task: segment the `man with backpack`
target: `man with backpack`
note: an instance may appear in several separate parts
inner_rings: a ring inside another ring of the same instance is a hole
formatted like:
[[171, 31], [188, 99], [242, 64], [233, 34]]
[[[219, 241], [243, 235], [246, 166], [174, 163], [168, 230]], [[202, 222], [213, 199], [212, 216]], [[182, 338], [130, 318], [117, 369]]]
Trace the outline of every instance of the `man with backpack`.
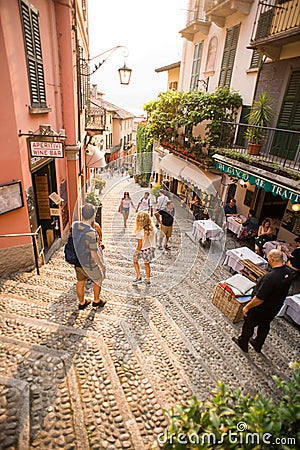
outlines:
[[100, 299], [101, 287], [105, 271], [105, 266], [103, 261], [99, 256], [97, 244], [97, 235], [96, 231], [92, 226], [95, 219], [95, 211], [94, 206], [90, 204], [87, 204], [82, 207], [82, 221], [77, 221], [72, 224], [72, 234], [74, 247], [77, 255], [78, 261], [74, 264], [76, 273], [77, 283], [76, 290], [79, 303], [79, 310], [85, 309], [90, 303], [90, 301], [85, 301], [84, 297], [86, 280], [91, 279], [94, 284], [94, 300], [92, 304], [93, 307], [103, 307], [106, 303]]
[[144, 195], [139, 202], [136, 209], [136, 212], [143, 211], [149, 212], [152, 217], [153, 213], [153, 208], [151, 204], [150, 196], [149, 192], [145, 192]]

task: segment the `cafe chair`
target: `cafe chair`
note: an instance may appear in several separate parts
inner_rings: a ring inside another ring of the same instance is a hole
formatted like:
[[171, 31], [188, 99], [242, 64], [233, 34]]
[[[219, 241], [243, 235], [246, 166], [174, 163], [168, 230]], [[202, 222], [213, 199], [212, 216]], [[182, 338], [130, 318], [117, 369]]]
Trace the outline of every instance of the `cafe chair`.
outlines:
[[245, 243], [249, 244], [247, 245], [250, 249], [254, 250], [255, 248], [255, 238], [257, 237], [258, 233], [258, 229], [252, 229], [250, 230], [244, 229], [240, 238], [241, 240], [245, 241]]

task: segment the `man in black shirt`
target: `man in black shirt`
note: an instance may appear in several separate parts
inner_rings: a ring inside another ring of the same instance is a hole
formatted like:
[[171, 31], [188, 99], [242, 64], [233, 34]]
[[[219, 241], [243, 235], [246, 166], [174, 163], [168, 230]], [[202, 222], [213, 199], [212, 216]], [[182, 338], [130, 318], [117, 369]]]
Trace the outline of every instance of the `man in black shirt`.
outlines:
[[[248, 342], [252, 345], [256, 352], [260, 353], [263, 345], [270, 329], [270, 323], [280, 310], [288, 293], [292, 280], [292, 271], [283, 265], [282, 251], [274, 249], [269, 252], [268, 257], [268, 262], [272, 269], [270, 272], [266, 273], [263, 277], [258, 280], [253, 292], [254, 296], [248, 304], [242, 309], [245, 316], [241, 335], [237, 338], [234, 337], [233, 340], [244, 352], [248, 352]], [[257, 335], [255, 339], [252, 338], [256, 326], [257, 328]]]
[[168, 201], [167, 204], [166, 209], [161, 209], [154, 214], [158, 222], [161, 226], [161, 232], [159, 242], [159, 247], [157, 248], [161, 249], [162, 247], [162, 241], [164, 236], [166, 237], [165, 248], [166, 250], [170, 250], [172, 248], [168, 246], [168, 242], [172, 234], [172, 228], [174, 220], [175, 211], [174, 207], [174, 203], [172, 201]]

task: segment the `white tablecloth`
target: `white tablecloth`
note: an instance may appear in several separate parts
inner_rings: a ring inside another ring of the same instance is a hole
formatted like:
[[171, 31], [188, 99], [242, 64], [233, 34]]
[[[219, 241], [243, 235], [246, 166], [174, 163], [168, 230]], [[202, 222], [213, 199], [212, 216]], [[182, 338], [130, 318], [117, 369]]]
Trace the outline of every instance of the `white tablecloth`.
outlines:
[[[270, 251], [270, 250], [278, 248], [276, 247], [278, 246], [282, 246], [286, 251], [290, 251], [288, 247], [288, 244], [284, 242], [274, 241], [269, 241], [265, 243], [263, 247], [265, 251], [264, 255], [266, 259], [267, 258]], [[283, 262], [286, 263], [287, 259], [287, 257], [285, 253], [283, 251]]]
[[278, 316], [282, 316], [286, 315], [292, 318], [294, 322], [295, 322], [300, 325], [300, 294], [295, 294], [297, 295], [287, 297], [283, 306], [280, 311], [279, 310]]
[[242, 260], [247, 259], [251, 261], [256, 265], [263, 269], [267, 269], [268, 264], [266, 260], [251, 250], [247, 247], [242, 247], [226, 251], [226, 257], [224, 261], [224, 265], [228, 265], [230, 267], [235, 271], [239, 272], [243, 270], [244, 266], [239, 262]]
[[231, 231], [236, 234], [239, 239], [242, 235], [243, 227], [242, 222], [243, 224], [246, 219], [246, 218], [242, 216], [238, 217], [229, 216], [231, 217], [227, 217], [227, 228]]
[[200, 240], [200, 238], [203, 244], [208, 238], [212, 240], [218, 240], [222, 238], [223, 232], [221, 228], [213, 221], [210, 219], [206, 220], [197, 220], [193, 222], [193, 235], [194, 235], [196, 239]]

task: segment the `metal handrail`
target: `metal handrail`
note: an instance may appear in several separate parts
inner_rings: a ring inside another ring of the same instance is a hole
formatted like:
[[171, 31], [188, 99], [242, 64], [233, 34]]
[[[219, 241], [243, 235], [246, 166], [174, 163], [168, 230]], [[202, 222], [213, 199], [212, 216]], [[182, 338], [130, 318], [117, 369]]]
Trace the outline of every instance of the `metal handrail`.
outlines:
[[32, 238], [33, 247], [35, 262], [35, 266], [37, 271], [37, 275], [40, 275], [39, 267], [38, 263], [39, 253], [38, 254], [37, 236], [38, 236], [41, 229], [41, 226], [39, 226], [36, 231], [37, 232], [31, 233], [19, 233], [3, 234], [1, 235], [0, 233], [0, 238], [13, 237], [20, 237], [31, 236]]

